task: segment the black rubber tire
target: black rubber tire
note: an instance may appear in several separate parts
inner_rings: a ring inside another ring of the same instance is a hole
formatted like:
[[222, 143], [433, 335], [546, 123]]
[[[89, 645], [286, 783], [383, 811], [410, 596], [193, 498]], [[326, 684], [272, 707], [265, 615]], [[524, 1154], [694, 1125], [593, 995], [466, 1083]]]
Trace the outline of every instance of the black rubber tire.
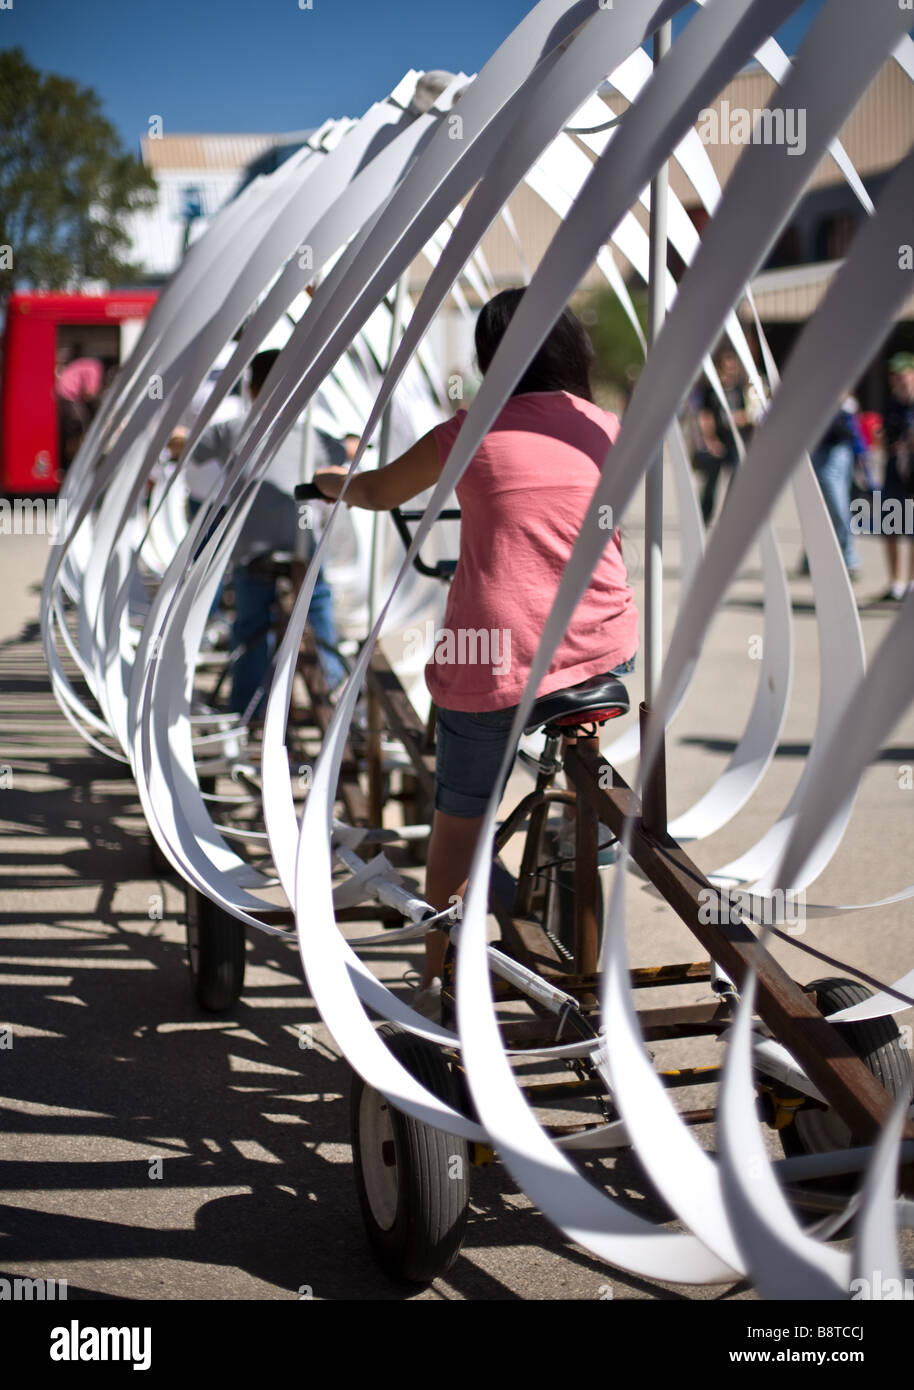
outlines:
[[[914, 1087], [914, 1072], [909, 1054], [903, 1047], [898, 1027], [891, 1015], [852, 1023], [833, 1025], [893, 1098], [905, 1094], [910, 1100]], [[851, 1146], [851, 1133], [831, 1107], [804, 1107], [798, 1109], [791, 1124], [779, 1131], [784, 1154], [789, 1157], [828, 1152]], [[857, 981], [841, 978], [827, 978], [813, 982], [805, 988], [815, 992], [818, 1008], [824, 1016], [872, 997], [872, 991]]]
[[[456, 1261], [465, 1236], [469, 1210], [469, 1154], [467, 1141], [426, 1125], [400, 1112], [353, 1072], [350, 1100], [352, 1143], [358, 1197], [368, 1241], [379, 1264], [394, 1278], [425, 1285], [445, 1273]], [[397, 1059], [431, 1092], [456, 1108], [460, 1105], [460, 1086], [448, 1062], [438, 1047], [386, 1023], [378, 1030]]]
[[225, 1012], [237, 1002], [243, 990], [245, 974], [245, 924], [223, 910], [194, 888], [188, 886], [186, 915], [187, 951], [194, 996], [200, 1007], [209, 1012]]

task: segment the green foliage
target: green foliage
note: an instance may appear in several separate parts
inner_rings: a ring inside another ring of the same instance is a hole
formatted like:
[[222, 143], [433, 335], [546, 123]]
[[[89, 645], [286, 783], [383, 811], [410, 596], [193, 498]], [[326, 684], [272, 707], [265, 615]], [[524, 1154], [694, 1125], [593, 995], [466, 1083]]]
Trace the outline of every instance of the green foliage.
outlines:
[[81, 280], [125, 281], [135, 278], [137, 268], [123, 257], [131, 241], [121, 222], [125, 214], [155, 203], [155, 180], [139, 159], [123, 151], [115, 128], [103, 117], [97, 93], [61, 76], [40, 73], [30, 66], [20, 48], [0, 52], [0, 246], [12, 249], [12, 266], [6, 269], [0, 256], [0, 307], [17, 285], [58, 290]]
[[[609, 286], [590, 292], [580, 303], [578, 311], [594, 346], [595, 356], [592, 373], [594, 382], [624, 392], [628, 369], [639, 369], [643, 363], [644, 355], [633, 326]], [[646, 291], [633, 288], [631, 296], [643, 330], [646, 326], [647, 300]]]

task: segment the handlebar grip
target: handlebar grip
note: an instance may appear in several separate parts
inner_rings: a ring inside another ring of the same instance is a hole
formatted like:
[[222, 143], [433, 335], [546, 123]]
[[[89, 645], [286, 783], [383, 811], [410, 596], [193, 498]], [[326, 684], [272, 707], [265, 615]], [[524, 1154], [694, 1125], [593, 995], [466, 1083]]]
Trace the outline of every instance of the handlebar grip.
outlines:
[[315, 500], [327, 500], [325, 496], [320, 490], [314, 482], [305, 482], [296, 486], [294, 490], [294, 497], [296, 501]]

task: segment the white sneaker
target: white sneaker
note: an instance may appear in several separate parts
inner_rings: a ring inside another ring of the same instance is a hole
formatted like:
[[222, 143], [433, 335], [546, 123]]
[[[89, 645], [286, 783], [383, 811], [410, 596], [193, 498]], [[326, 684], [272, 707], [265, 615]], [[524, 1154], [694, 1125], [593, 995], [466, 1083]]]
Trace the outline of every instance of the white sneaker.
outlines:
[[442, 982], [440, 977], [435, 977], [427, 987], [417, 989], [409, 1001], [412, 1008], [423, 1017], [431, 1021], [440, 1023], [442, 1015]]

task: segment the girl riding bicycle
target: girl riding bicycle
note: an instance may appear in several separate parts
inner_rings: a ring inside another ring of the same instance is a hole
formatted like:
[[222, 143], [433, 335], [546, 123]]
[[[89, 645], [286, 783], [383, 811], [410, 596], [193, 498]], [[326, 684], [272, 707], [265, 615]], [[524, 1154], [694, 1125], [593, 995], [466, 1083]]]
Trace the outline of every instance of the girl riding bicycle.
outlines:
[[[618, 432], [619, 420], [593, 403], [588, 375], [594, 350], [578, 319], [566, 308], [517, 385], [455, 488], [462, 514], [459, 557], [435, 651], [426, 668], [427, 685], [437, 708], [435, 811], [428, 853], [425, 899], [440, 912], [462, 897], [486, 805], [494, 788], [513, 719], [547, 617], [605, 461]], [[608, 673], [619, 675], [632, 669], [638, 642], [638, 613], [623, 561], [618, 530], [608, 531], [605, 549], [536, 695], [542, 696]], [[467, 411], [459, 410], [451, 420], [435, 427], [389, 466], [354, 476], [346, 493], [347, 505], [389, 511], [436, 484]], [[484, 375], [524, 292], [510, 288], [493, 297], [480, 311], [474, 334], [478, 366]], [[426, 960], [421, 987], [412, 1005], [430, 1018], [440, 1014], [440, 983], [447, 944], [446, 934], [433, 930], [426, 935]], [[337, 468], [316, 472], [314, 481], [328, 499], [338, 497], [347, 469]]]

